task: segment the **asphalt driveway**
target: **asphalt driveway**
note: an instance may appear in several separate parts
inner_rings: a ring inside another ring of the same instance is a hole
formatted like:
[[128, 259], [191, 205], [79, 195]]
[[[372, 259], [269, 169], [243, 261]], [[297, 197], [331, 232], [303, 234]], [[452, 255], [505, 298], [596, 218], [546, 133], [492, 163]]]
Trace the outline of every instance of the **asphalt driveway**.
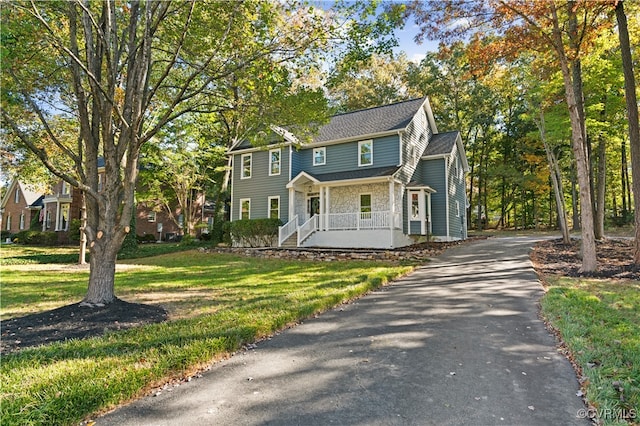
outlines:
[[577, 395], [579, 386], [570, 363], [557, 352], [555, 338], [548, 333], [538, 315], [538, 300], [544, 293], [527, 257], [534, 240], [526, 238], [494, 238], [458, 246], [408, 276], [353, 303], [328, 312], [216, 365], [202, 377], [153, 397], [141, 399], [98, 419], [97, 425], [503, 425], [591, 425], [583, 416], [585, 406]]

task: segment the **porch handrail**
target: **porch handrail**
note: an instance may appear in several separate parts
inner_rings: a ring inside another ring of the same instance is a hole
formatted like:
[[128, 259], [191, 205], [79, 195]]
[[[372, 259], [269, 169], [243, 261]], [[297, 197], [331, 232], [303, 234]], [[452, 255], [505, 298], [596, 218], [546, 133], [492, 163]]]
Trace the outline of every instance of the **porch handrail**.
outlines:
[[376, 211], [372, 212], [338, 213], [329, 213], [327, 219], [323, 222], [327, 224], [328, 230], [349, 230], [372, 229], [389, 229], [392, 224], [395, 229], [401, 228], [401, 215], [397, 212], [392, 213], [389, 211]]
[[318, 222], [319, 215], [314, 215], [302, 225], [298, 229], [297, 242], [300, 247], [301, 243], [313, 233], [318, 230]]
[[298, 215], [295, 215], [292, 219], [282, 226], [279, 229], [278, 245], [280, 246], [292, 235], [297, 231], [298, 227]]

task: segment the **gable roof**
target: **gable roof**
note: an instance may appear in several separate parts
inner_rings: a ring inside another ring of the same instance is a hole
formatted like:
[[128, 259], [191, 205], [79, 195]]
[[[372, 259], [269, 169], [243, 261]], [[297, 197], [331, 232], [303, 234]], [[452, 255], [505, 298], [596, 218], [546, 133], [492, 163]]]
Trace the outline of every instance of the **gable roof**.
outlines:
[[451, 153], [456, 142], [459, 132], [457, 131], [449, 131], [451, 132], [446, 132], [434, 134], [428, 144], [422, 156], [446, 155]]
[[403, 129], [408, 125], [425, 100], [425, 98], [420, 98], [407, 101], [340, 114], [333, 116], [328, 124], [321, 127], [318, 134], [313, 142], [318, 143], [344, 139], [352, 138], [364, 135], [369, 135]]
[[24, 200], [25, 205], [28, 207], [37, 207], [42, 205], [43, 193], [42, 191], [35, 191], [31, 189], [31, 187], [20, 181], [15, 178], [11, 183], [3, 197], [0, 206], [4, 208], [7, 204], [8, 200], [14, 196], [16, 187], [19, 187], [20, 191], [22, 194], [21, 200]]
[[[318, 129], [318, 133], [313, 139], [310, 144], [316, 145], [334, 141], [338, 141], [400, 131], [406, 128], [424, 103], [428, 103], [427, 97], [405, 101], [336, 115], [331, 118], [329, 122]], [[231, 152], [252, 148], [251, 144], [245, 140], [230, 149]], [[287, 139], [281, 137], [278, 142], [287, 141]]]

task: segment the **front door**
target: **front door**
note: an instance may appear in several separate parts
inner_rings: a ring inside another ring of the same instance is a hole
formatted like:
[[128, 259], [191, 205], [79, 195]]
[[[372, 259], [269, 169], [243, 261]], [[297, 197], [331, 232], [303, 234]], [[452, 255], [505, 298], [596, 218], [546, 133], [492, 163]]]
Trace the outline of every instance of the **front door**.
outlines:
[[317, 195], [310, 195], [307, 199], [307, 219], [311, 218], [314, 215], [319, 214], [320, 210], [320, 197]]

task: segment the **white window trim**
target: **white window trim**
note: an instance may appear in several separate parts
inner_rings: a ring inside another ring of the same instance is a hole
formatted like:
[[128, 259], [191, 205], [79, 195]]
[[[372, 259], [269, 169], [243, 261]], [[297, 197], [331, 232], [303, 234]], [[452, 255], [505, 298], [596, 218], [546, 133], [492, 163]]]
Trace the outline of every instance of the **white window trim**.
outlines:
[[460, 203], [457, 199], [455, 202], [456, 210], [456, 217], [460, 217]]
[[154, 211], [150, 211], [147, 216], [148, 222], [156, 222], [157, 218], [157, 213]]
[[[358, 142], [358, 165], [359, 167], [364, 166], [369, 166], [373, 165], [374, 161], [373, 162], [374, 157], [373, 156], [374, 152], [373, 147], [373, 140], [364, 140], [366, 141], [362, 141]], [[362, 146], [367, 144], [370, 144], [371, 162], [369, 163], [364, 164], [361, 162], [362, 156]]]
[[248, 203], [248, 218], [246, 219], [250, 219], [251, 217], [251, 199], [249, 198], [241, 198], [239, 201], [239, 220], [243, 220], [243, 211], [242, 207], [244, 202], [247, 201]]
[[[277, 176], [281, 174], [282, 164], [282, 153], [280, 148], [275, 149], [269, 150], [269, 176]], [[272, 153], [275, 153], [273, 152], [278, 152], [278, 172], [276, 173], [272, 173], [272, 164], [273, 166], [272, 157]]]
[[70, 195], [70, 189], [68, 183], [65, 181], [62, 182], [61, 195]]
[[14, 196], [14, 203], [17, 204], [20, 202], [20, 189], [18, 188], [16, 188]]
[[[326, 147], [321, 147], [317, 148], [314, 148], [313, 151], [313, 166], [326, 165]], [[318, 151], [322, 151], [323, 153], [323, 162], [316, 162], [316, 152]]]
[[24, 212], [21, 212], [19, 219], [19, 228], [20, 230], [24, 230], [25, 228], [25, 216]]
[[[241, 179], [250, 179], [252, 175], [252, 164], [253, 166], [252, 157], [252, 153], [247, 153], [249, 154], [243, 154], [241, 155], [240, 176]], [[249, 175], [247, 176], [244, 175], [245, 166], [244, 165], [244, 159], [248, 157], [249, 159]]]
[[[421, 220], [420, 196], [420, 191], [409, 191], [409, 197], [408, 216], [410, 221], [417, 221]], [[413, 214], [413, 195], [417, 195], [418, 207], [418, 215], [416, 218]]]
[[271, 202], [274, 198], [275, 199], [278, 201], [278, 206], [277, 219], [280, 219], [281, 215], [280, 214], [280, 196], [269, 196], [268, 198], [267, 211], [267, 217], [270, 218], [271, 218]]
[[370, 203], [371, 203], [369, 207], [370, 208], [370, 212], [367, 213], [372, 213], [373, 211], [373, 198], [372, 193], [360, 193], [359, 196], [359, 211], [360, 213], [364, 213], [362, 210], [362, 196], [364, 196], [368, 195], [370, 198]]
[[12, 218], [11, 214], [7, 214], [6, 221], [6, 230], [9, 231], [11, 230], [11, 222]]

